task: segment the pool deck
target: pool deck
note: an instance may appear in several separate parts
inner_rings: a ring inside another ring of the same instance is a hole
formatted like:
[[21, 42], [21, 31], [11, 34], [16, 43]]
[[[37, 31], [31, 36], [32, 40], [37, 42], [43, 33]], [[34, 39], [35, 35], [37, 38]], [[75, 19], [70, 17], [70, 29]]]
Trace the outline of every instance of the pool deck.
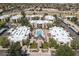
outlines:
[[46, 38], [47, 42], [49, 41], [48, 32], [49, 31], [45, 29], [44, 31], [45, 35], [45, 40]]

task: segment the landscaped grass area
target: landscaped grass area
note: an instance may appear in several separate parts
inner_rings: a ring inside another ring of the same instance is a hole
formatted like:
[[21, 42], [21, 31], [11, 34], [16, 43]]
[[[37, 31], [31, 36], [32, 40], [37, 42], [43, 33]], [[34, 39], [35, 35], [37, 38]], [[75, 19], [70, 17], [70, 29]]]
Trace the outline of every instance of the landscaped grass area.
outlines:
[[49, 38], [49, 45], [50, 49], [52, 47], [54, 47], [56, 50], [59, 46], [56, 41], [52, 38]]
[[71, 45], [72, 49], [76, 49], [75, 50], [79, 49], [79, 39], [75, 39], [71, 41]]
[[74, 56], [75, 54], [75, 52], [67, 45], [61, 45], [56, 51], [56, 55], [59, 56]]
[[50, 46], [50, 48], [54, 47], [56, 50], [59, 46], [59, 44], [57, 44], [57, 43], [52, 37], [51, 39], [50, 37], [49, 42], [44, 42], [41, 47], [43, 49], [48, 49]]
[[48, 49], [48, 43], [46, 42], [42, 44], [42, 48], [44, 49]]
[[37, 44], [38, 43], [34, 42], [30, 44], [30, 48], [37, 48]]
[[5, 37], [0, 37], [0, 46], [4, 47], [2, 48], [7, 48], [10, 44], [8, 39]]

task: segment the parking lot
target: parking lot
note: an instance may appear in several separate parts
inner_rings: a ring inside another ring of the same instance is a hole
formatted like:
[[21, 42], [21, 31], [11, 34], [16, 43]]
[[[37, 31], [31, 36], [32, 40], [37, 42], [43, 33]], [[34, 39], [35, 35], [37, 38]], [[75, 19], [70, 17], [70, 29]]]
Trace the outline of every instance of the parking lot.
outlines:
[[62, 27], [67, 31], [69, 32], [71, 37], [74, 39], [79, 39], [79, 35], [73, 30], [66, 25], [62, 20], [61, 23], [56, 26]]
[[7, 37], [9, 36], [8, 32], [10, 28], [14, 28], [17, 27], [10, 24], [9, 24], [6, 26], [7, 30], [0, 35], [0, 36]]

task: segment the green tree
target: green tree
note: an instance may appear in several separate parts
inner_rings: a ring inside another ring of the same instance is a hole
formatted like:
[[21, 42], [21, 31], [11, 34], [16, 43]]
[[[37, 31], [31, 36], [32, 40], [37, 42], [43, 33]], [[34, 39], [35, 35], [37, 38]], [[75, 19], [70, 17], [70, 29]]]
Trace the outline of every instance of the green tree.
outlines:
[[7, 48], [10, 44], [9, 40], [5, 37], [0, 37], [0, 44], [3, 48]]
[[21, 25], [23, 26], [27, 26], [31, 27], [31, 25], [27, 19], [26, 18], [22, 18], [20, 21]]
[[78, 18], [76, 17], [72, 17], [71, 20], [73, 22], [77, 22]]
[[53, 47], [57, 49], [59, 47], [59, 43], [58, 45], [57, 43], [53, 38], [49, 38], [49, 46], [50, 48]]
[[56, 14], [54, 15], [53, 15], [57, 21], [58, 18]]
[[17, 43], [14, 43], [11, 45], [9, 51], [8, 49], [8, 54], [12, 56], [20, 56], [21, 54], [21, 46], [19, 42], [15, 42]]
[[31, 28], [31, 23], [30, 25], [29, 20], [26, 19], [28, 18], [25, 18], [26, 15], [24, 11], [21, 11], [21, 13], [23, 16], [20, 21], [21, 25], [24, 26], [30, 26]]
[[56, 16], [58, 15], [52, 15], [54, 16], [56, 20], [54, 22], [55, 25], [58, 26], [62, 25], [62, 20], [61, 19]]
[[72, 49], [76, 49], [74, 50], [79, 49], [79, 40], [77, 39], [75, 39], [71, 41], [71, 45]]
[[68, 20], [70, 20], [70, 17], [67, 17]]
[[9, 16], [6, 20], [6, 22], [9, 22], [10, 21], [10, 17]]
[[75, 53], [70, 47], [66, 45], [63, 45], [59, 47], [56, 51], [56, 55], [59, 56], [74, 56], [75, 54]]
[[3, 26], [7, 23], [0, 21], [0, 22], [0, 28], [5, 27]]
[[24, 11], [21, 11], [21, 16], [22, 14], [24, 19], [26, 15]]

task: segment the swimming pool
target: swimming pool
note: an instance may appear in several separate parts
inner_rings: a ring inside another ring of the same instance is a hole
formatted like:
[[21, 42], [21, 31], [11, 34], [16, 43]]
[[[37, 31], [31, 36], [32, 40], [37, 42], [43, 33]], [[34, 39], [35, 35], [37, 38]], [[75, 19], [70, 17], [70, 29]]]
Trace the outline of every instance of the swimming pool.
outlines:
[[44, 33], [42, 29], [37, 29], [36, 32], [36, 37], [43, 37], [44, 35]]

